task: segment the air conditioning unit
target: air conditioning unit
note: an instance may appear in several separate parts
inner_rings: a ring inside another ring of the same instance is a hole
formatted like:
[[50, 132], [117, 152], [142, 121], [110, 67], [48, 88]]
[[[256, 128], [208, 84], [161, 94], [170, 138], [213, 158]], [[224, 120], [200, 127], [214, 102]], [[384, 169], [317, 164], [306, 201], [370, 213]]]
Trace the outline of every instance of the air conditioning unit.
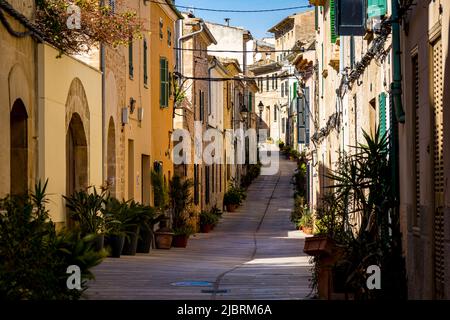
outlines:
[[138, 121], [143, 121], [144, 117], [144, 109], [141, 107], [139, 107], [137, 113]]
[[128, 124], [129, 122], [129, 109], [127, 107], [123, 107], [125, 108], [122, 108], [122, 125]]

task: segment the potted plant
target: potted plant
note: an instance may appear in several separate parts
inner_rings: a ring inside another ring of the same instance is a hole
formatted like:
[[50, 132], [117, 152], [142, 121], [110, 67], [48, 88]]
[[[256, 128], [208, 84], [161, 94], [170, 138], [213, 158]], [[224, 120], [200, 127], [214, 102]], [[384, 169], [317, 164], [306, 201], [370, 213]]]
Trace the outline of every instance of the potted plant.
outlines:
[[168, 216], [163, 216], [160, 221], [159, 224], [159, 228], [155, 233], [155, 242], [156, 248], [161, 249], [171, 249], [174, 233], [172, 229], [168, 227], [170, 218], [166, 217]]
[[127, 210], [126, 210], [128, 217], [130, 223], [128, 225], [126, 230], [127, 236], [125, 239], [125, 241], [123, 249], [122, 254], [127, 255], [135, 255], [137, 251], [137, 246], [141, 228], [146, 222], [148, 218], [148, 211], [152, 209], [149, 207], [138, 203], [133, 200], [127, 202]]
[[313, 233], [313, 218], [311, 212], [308, 210], [310, 209], [305, 208], [305, 209], [302, 216], [299, 221], [300, 226], [301, 226], [304, 233], [310, 235]]
[[110, 198], [106, 199], [104, 208], [103, 208], [105, 220], [106, 220], [107, 228], [105, 239], [105, 246], [110, 248], [110, 256], [116, 258], [120, 258], [123, 248], [125, 240], [126, 232], [125, 232], [127, 225], [128, 221], [125, 212], [123, 203], [122, 203], [115, 198]]
[[202, 211], [200, 215], [200, 228], [202, 233], [208, 233], [212, 230], [214, 226], [218, 221], [218, 215], [217, 215], [210, 211]]
[[192, 227], [188, 225], [185, 225], [181, 227], [174, 228], [174, 234], [172, 242], [172, 246], [174, 247], [181, 248], [186, 248], [190, 235], [194, 234], [194, 231]]
[[234, 212], [236, 209], [242, 202], [246, 197], [245, 190], [237, 185], [236, 181], [231, 181], [230, 185], [228, 189], [225, 193], [223, 202], [226, 207], [228, 212]]
[[142, 205], [142, 213], [143, 217], [141, 226], [140, 227], [139, 240], [138, 238], [137, 251], [139, 253], [149, 253], [152, 246], [153, 241], [154, 237], [154, 227], [162, 218], [162, 214], [158, 213], [154, 208], [146, 205]]
[[102, 211], [104, 201], [106, 194], [104, 190], [99, 194], [94, 186], [93, 188], [93, 192], [89, 193], [84, 190], [74, 192], [70, 197], [62, 196], [66, 201], [66, 206], [68, 209], [69, 216], [80, 230], [83, 235], [87, 235], [91, 234], [94, 235], [92, 242], [94, 248], [98, 251], [102, 250], [104, 246], [104, 235], [106, 226], [104, 217]]
[[170, 201], [170, 205], [172, 212], [174, 236], [173, 241], [173, 247], [186, 247], [188, 239], [194, 232], [192, 226], [190, 226], [190, 217], [187, 208], [192, 204], [193, 200], [191, 196], [190, 191], [192, 184], [191, 180], [182, 180], [180, 176], [175, 175], [170, 182], [169, 197]]

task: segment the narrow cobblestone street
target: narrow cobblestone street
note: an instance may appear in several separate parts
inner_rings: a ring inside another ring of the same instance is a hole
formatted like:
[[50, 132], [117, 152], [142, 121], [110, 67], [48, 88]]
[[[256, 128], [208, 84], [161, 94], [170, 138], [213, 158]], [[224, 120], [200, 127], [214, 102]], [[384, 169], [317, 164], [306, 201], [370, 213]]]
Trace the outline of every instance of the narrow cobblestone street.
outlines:
[[[167, 251], [153, 249], [151, 253], [134, 256], [123, 256], [119, 259], [108, 258], [94, 270], [97, 279], [91, 282], [87, 293], [89, 299], [305, 299], [310, 292], [309, 284], [310, 272], [309, 257], [303, 253], [304, 234], [295, 230], [289, 219], [290, 211], [293, 206], [293, 191], [290, 182], [296, 163], [281, 159], [279, 175], [261, 176], [249, 187], [247, 200], [235, 213], [225, 213], [219, 225], [209, 234], [197, 234], [190, 238], [187, 249], [173, 248]], [[189, 284], [190, 280], [208, 283], [197, 283]]]

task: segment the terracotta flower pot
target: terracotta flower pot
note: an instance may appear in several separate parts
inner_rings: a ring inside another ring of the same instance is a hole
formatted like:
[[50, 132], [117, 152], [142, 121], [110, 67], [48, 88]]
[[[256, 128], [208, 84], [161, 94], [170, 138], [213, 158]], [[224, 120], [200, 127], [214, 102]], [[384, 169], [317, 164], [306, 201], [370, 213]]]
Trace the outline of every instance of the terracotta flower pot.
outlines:
[[212, 224], [204, 224], [206, 225], [201, 225], [200, 228], [202, 233], [209, 233], [214, 227], [214, 225]]
[[173, 233], [171, 232], [157, 232], [155, 233], [156, 247], [159, 249], [170, 249], [172, 244], [173, 237]]
[[334, 246], [334, 241], [331, 239], [325, 236], [312, 236], [314, 237], [309, 237], [305, 239], [304, 249], [303, 251], [309, 255], [314, 255], [312, 256], [323, 254], [331, 254]]
[[302, 230], [304, 233], [309, 235], [313, 234], [313, 229], [310, 227], [303, 227]]
[[182, 248], [186, 248], [188, 242], [189, 236], [187, 235], [175, 235], [173, 236], [172, 245], [173, 247]]
[[237, 210], [238, 205], [236, 204], [227, 204], [226, 207], [227, 211], [230, 212], [235, 212], [236, 208]]

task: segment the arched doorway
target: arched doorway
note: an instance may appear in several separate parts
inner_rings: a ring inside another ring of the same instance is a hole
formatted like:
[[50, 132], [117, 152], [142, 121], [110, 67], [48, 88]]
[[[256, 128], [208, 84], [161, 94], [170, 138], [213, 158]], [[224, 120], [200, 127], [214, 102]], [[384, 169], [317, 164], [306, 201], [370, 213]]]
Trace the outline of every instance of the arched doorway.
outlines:
[[66, 136], [66, 194], [69, 196], [76, 191], [87, 188], [88, 184], [88, 151], [86, 135], [80, 115], [77, 113], [73, 113]]
[[27, 121], [28, 117], [26, 109], [21, 99], [17, 99], [14, 103], [10, 115], [10, 195], [16, 195], [25, 194], [28, 189], [28, 132]]
[[107, 140], [107, 181], [110, 187], [111, 196], [116, 197], [116, 154], [115, 131], [115, 127], [113, 118], [111, 117], [109, 122]]

